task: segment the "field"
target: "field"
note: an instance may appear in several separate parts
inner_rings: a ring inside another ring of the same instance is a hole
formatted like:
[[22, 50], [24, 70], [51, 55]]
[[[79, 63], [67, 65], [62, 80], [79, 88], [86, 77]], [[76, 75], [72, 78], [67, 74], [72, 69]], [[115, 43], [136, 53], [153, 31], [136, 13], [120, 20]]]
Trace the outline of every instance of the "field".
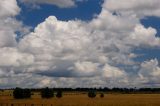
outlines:
[[0, 95], [0, 106], [160, 106], [160, 94], [105, 94], [105, 97], [101, 99], [99, 93], [96, 98], [88, 98], [87, 94], [83, 93], [75, 93], [71, 94], [69, 93], [65, 93], [62, 98], [59, 99], [55, 97], [50, 99], [41, 99], [40, 95], [37, 93], [35, 93], [32, 97], [31, 99], [27, 99], [17, 100], [13, 99], [12, 95], [8, 94], [5, 95], [3, 94]]

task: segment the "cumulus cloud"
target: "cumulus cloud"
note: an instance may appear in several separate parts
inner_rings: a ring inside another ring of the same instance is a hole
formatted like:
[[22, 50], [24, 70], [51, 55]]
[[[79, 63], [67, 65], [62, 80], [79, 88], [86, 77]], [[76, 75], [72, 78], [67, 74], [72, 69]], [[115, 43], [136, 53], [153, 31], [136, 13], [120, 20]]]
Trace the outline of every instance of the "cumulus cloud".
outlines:
[[[60, 21], [54, 16], [50, 16], [43, 22], [38, 25], [34, 30], [34, 31], [27, 34], [18, 42], [15, 39], [17, 30], [23, 32], [27, 30], [23, 25], [24, 24], [14, 18], [20, 11], [20, 7], [17, 6], [16, 0], [10, 0], [12, 3], [7, 0], [3, 0], [0, 4], [0, 54], [1, 54], [0, 59], [0, 84], [4, 87], [14, 87], [19, 85], [25, 87], [42, 87], [46, 86], [57, 87], [96, 87], [103, 86], [116, 87], [114, 86], [124, 87], [129, 86], [131, 82], [135, 86], [139, 86], [142, 84], [152, 82], [159, 83], [159, 68], [157, 59], [143, 62], [139, 64], [133, 60], [138, 54], [133, 52], [135, 48], [152, 47], [160, 47], [160, 38], [155, 36], [157, 32], [153, 27], [146, 28], [139, 22], [143, 17], [152, 15], [159, 16], [159, 1], [157, 0], [140, 1], [134, 0], [129, 1], [125, 0], [116, 1], [114, 0], [106, 0], [103, 5], [101, 13], [89, 22], [85, 22], [80, 20]], [[75, 5], [75, 1], [71, 0], [63, 1], [65, 0], [49, 0], [45, 1], [41, 0], [24, 0], [21, 2], [27, 2], [39, 4], [45, 3], [48, 4], [53, 4], [63, 8], [73, 6]], [[5, 7], [9, 5], [13, 5], [8, 8]], [[135, 72], [130, 72], [133, 70], [138, 70]], [[128, 69], [127, 67], [132, 67]]]
[[0, 66], [6, 67], [10, 67], [12, 66], [16, 67], [25, 66], [33, 64], [34, 58], [33, 56], [29, 54], [17, 52], [19, 51], [15, 48], [1, 48], [0, 52], [1, 56], [0, 54], [0, 59], [4, 61], [0, 61]]
[[[17, 2], [15, 0], [5, 1], [7, 0], [3, 0], [1, 1], [0, 2], [0, 47], [14, 46], [16, 43], [15, 38], [14, 40], [15, 36], [15, 33], [14, 35], [15, 27], [16, 29], [19, 25], [19, 23], [14, 19], [10, 17], [17, 15], [20, 11], [20, 9], [17, 5]], [[14, 25], [16, 26], [13, 26]]]
[[136, 25], [136, 27], [135, 27], [133, 32], [131, 32], [130, 36], [124, 40], [128, 41], [128, 44], [131, 44], [139, 47], [140, 46], [145, 46], [143, 45], [149, 46], [153, 46], [151, 47], [158, 46], [160, 45], [160, 39], [159, 37], [155, 37], [155, 36], [157, 32], [154, 28], [150, 27], [148, 28], [144, 28], [144, 26], [142, 25]]
[[[24, 66], [28, 64], [29, 65], [31, 61], [29, 60], [30, 56], [28, 57], [29, 56], [25, 53], [21, 53], [17, 48], [18, 43], [17, 42], [15, 38], [17, 37], [16, 32], [24, 33], [28, 32], [29, 29], [23, 25], [23, 23], [15, 19], [15, 16], [19, 14], [20, 10], [21, 10], [17, 4], [17, 1], [15, 0], [1, 0], [0, 3], [0, 55], [0, 73], [2, 78], [1, 79], [1, 84], [3, 84], [3, 81], [7, 84], [6, 81], [7, 80], [9, 75], [11, 75], [15, 72], [15, 68], [14, 67]], [[6, 77], [5, 80], [2, 79], [4, 78], [2, 77]], [[4, 84], [3, 86], [5, 86]]]
[[113, 12], [117, 12], [122, 14], [125, 15], [132, 15], [140, 17], [149, 16], [160, 16], [160, 7], [159, 9], [160, 1], [158, 0], [140, 0], [142, 1], [136, 0], [129, 0], [131, 1], [125, 0], [119, 0], [117, 3], [117, 0], [105, 0], [104, 7], [108, 10]]
[[107, 64], [106, 64], [103, 69], [104, 73], [103, 75], [107, 78], [112, 78], [110, 79], [114, 78], [112, 79], [117, 78], [124, 78], [125, 77], [126, 79], [126, 73], [122, 70], [121, 70], [116, 67], [111, 66]]
[[14, 32], [21, 32], [19, 33], [24, 34], [28, 32], [29, 30], [28, 28], [23, 26], [23, 23], [15, 19], [14, 16], [18, 15], [21, 9], [18, 6], [16, 0], [1, 0], [0, 3], [0, 47], [11, 47], [16, 46], [16, 39], [15, 41], [16, 33]]
[[160, 69], [159, 64], [157, 59], [151, 59], [151, 60], [143, 62], [142, 64], [141, 62], [141, 68], [139, 74], [140, 78], [142, 78], [145, 82], [146, 80], [146, 84], [148, 82], [152, 82], [150, 81], [160, 83], [159, 80], [160, 80], [159, 77], [160, 73]]
[[1, 0], [0, 3], [0, 15], [1, 19], [3, 16], [5, 18], [7, 16], [13, 16], [17, 15], [20, 11], [20, 9], [17, 4], [16, 0], [12, 0], [6, 1], [8, 0]]
[[102, 72], [98, 72], [100, 71], [98, 68], [98, 64], [87, 61], [83, 61], [85, 62], [76, 62], [74, 65], [74, 67], [71, 67], [68, 69], [74, 71], [73, 74], [77, 74], [78, 76], [82, 76], [82, 77], [86, 76], [91, 77], [91, 76], [95, 76], [101, 73]]
[[[127, 79], [127, 74], [123, 71], [113, 66], [109, 66], [109, 61], [107, 56], [105, 56], [105, 53], [110, 53], [110, 52], [114, 53], [114, 50], [107, 51], [103, 51], [104, 47], [100, 48], [98, 47], [106, 45], [102, 43], [104, 42], [99, 42], [99, 40], [105, 40], [98, 36], [97, 36], [96, 40], [94, 37], [96, 37], [96, 34], [93, 34], [91, 27], [86, 27], [91, 25], [84, 22], [78, 21], [67, 21], [69, 22], [61, 21], [57, 20], [56, 17], [52, 16], [52, 17], [47, 18], [45, 22], [42, 23], [37, 26], [34, 32], [28, 35], [23, 39], [21, 41], [19, 44], [19, 49], [24, 52], [27, 52], [35, 55], [35, 61], [32, 67], [28, 68], [28, 72], [38, 73], [41, 75], [46, 75], [50, 77], [63, 76], [72, 77], [76, 78], [77, 77], [102, 77], [108, 79], [114, 79], [114, 83], [119, 80], [124, 83]], [[124, 79], [124, 76], [126, 76], [126, 79]], [[108, 56], [114, 58], [116, 57]], [[104, 36], [106, 35], [102, 35], [100, 36]], [[118, 60], [113, 59], [116, 61]]]

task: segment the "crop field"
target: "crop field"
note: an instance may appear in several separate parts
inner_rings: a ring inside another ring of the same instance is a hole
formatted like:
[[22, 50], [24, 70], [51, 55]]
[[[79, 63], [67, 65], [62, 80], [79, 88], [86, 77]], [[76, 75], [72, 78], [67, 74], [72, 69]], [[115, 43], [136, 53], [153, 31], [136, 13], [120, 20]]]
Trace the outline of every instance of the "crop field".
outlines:
[[54, 97], [50, 99], [42, 99], [38, 92], [33, 94], [35, 95], [32, 95], [31, 99], [21, 99], [19, 100], [13, 99], [12, 95], [9, 93], [5, 95], [5, 93], [1, 94], [0, 95], [0, 106], [160, 106], [160, 94], [105, 94], [104, 98], [100, 98], [100, 96], [101, 95], [97, 94], [96, 98], [90, 98], [84, 93], [64, 93], [62, 98], [58, 98]]

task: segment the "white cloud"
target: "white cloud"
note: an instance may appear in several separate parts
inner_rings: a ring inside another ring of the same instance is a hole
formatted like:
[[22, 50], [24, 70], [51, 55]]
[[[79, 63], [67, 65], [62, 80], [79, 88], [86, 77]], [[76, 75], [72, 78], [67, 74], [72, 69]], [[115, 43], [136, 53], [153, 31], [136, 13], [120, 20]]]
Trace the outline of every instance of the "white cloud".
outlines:
[[[14, 46], [16, 45], [16, 41], [14, 37], [14, 34], [12, 31], [10, 31], [0, 30], [0, 47]], [[13, 36], [11, 36], [12, 34]]]
[[145, 78], [149, 80], [147, 81], [151, 81], [152, 78], [154, 80], [155, 78], [157, 82], [157, 79], [159, 84], [160, 69], [159, 64], [157, 59], [151, 59], [153, 60], [146, 61], [142, 63], [141, 64], [141, 69], [139, 73], [139, 74], [141, 78]]
[[8, 16], [13, 16], [17, 15], [20, 11], [20, 9], [17, 4], [16, 0], [1, 0], [0, 3], [0, 17], [2, 18], [6, 18]]
[[138, 46], [146, 46], [144, 45], [149, 46], [154, 46], [152, 47], [156, 46], [160, 46], [160, 38], [155, 36], [157, 32], [154, 28], [150, 27], [148, 28], [144, 28], [144, 26], [140, 25], [136, 25], [136, 27], [135, 27], [133, 32], [131, 32], [131, 34], [124, 40], [129, 41], [126, 43], [140, 47]]
[[[0, 55], [0, 73], [2, 78], [1, 79], [1, 83], [3, 83], [3, 81], [6, 81], [4, 82], [7, 86], [7, 82], [6, 82], [10, 75], [14, 74], [15, 70], [19, 70], [15, 68], [17, 67], [23, 67], [23, 69], [23, 71], [25, 67], [22, 66], [25, 66], [31, 64], [32, 64], [32, 59], [31, 61], [32, 56], [31, 54], [23, 53], [19, 52], [19, 51], [17, 48], [18, 42], [17, 44], [15, 37], [16, 39], [16, 31], [22, 33], [28, 32], [28, 28], [24, 27], [22, 22], [19, 21], [15, 19], [15, 16], [18, 15], [21, 9], [18, 6], [16, 0], [1, 0], [0, 3]], [[4, 80], [3, 79], [3, 78], [5, 79], [7, 80]], [[3, 86], [5, 86], [4, 84]], [[7, 78], [4, 78], [5, 77]]]
[[141, 63], [139, 68], [137, 68], [138, 72], [136, 76], [136, 73], [135, 75], [131, 75], [131, 77], [129, 81], [132, 86], [143, 87], [159, 87], [160, 81], [159, 74], [160, 76], [160, 69], [159, 64], [157, 59], [150, 59], [152, 60], [145, 61]]
[[[23, 49], [31, 49], [30, 52], [40, 53], [44, 53], [46, 52], [51, 53], [53, 52], [59, 55], [61, 55], [61, 53], [68, 53], [69, 56], [71, 52], [72, 53], [85, 49], [85, 46], [90, 43], [89, 32], [84, 28], [82, 22], [70, 21], [67, 22], [59, 21], [54, 17], [52, 16], [48, 18], [47, 17], [46, 21], [40, 24], [36, 27], [34, 32], [26, 36], [20, 43], [20, 48]], [[31, 44], [28, 44], [29, 43]]]
[[69, 70], [72, 70], [74, 75], [75, 73], [78, 77], [79, 76], [85, 77], [83, 76], [87, 77], [85, 76], [91, 77], [99, 75], [102, 73], [98, 68], [98, 64], [87, 61], [83, 61], [85, 62], [76, 62], [74, 65], [74, 67], [70, 67]]
[[[111, 76], [107, 78], [111, 79], [115, 76], [115, 79], [120, 78], [121, 80], [120, 82], [126, 83], [122, 77], [127, 76], [127, 75], [124, 71], [120, 70], [116, 67], [110, 66], [110, 70], [103, 70], [107, 68], [107, 64], [105, 68], [103, 68], [105, 63], [106, 65], [108, 61], [108, 58], [99, 47], [99, 46], [104, 45], [103, 42], [99, 42], [98, 40], [104, 40], [106, 39], [101, 39], [101, 37], [97, 36], [97, 39], [95, 39], [96, 35], [92, 33], [92, 29], [89, 27], [87, 27], [91, 25], [84, 22], [76, 20], [77, 21], [66, 21], [68, 22], [58, 20], [53, 16], [52, 16], [48, 18], [44, 22], [40, 24], [36, 27], [34, 32], [29, 34], [24, 39], [23, 38], [19, 44], [19, 48], [21, 51], [30, 53], [34, 55], [35, 59], [35, 61], [32, 67], [28, 68], [28, 72], [37, 73], [42, 72], [42, 75], [52, 76], [56, 76], [55, 73], [60, 74], [60, 76], [65, 76], [66, 72], [67, 72], [67, 76], [74, 77], [75, 80], [77, 76], [78, 77], [93, 77], [97, 76], [102, 77], [102, 79], [108, 75]], [[117, 76], [113, 73], [119, 73]], [[104, 72], [106, 76], [103, 76]], [[98, 80], [101, 82], [101, 78]], [[47, 73], [51, 73], [52, 74], [47, 74]], [[95, 83], [98, 85], [98, 82]], [[73, 87], [73, 84], [69, 84], [72, 85]], [[77, 80], [76, 83], [78, 83]]]
[[18, 31], [21, 33], [25, 34], [25, 33], [29, 31], [29, 29], [28, 28], [23, 26], [22, 22], [19, 21], [14, 18], [15, 16], [19, 14], [21, 9], [18, 6], [16, 0], [1, 0], [0, 3], [0, 47], [13, 47], [17, 45], [15, 44], [17, 44], [15, 39], [16, 35], [15, 32]]
[[108, 10], [114, 12], [119, 12], [124, 15], [135, 15], [139, 17], [150, 16], [160, 16], [160, 7], [159, 9], [160, 1], [158, 0], [118, 0], [120, 1], [114, 0], [105, 0], [104, 7]]
[[105, 64], [105, 65], [102, 70], [103, 70], [102, 76], [106, 79], [107, 83], [109, 83], [111, 87], [119, 86], [120, 87], [128, 86], [130, 84], [128, 83], [130, 79], [128, 79], [128, 77], [127, 73], [123, 70], [122, 70], [117, 67], [112, 66], [108, 64]]
[[19, 23], [14, 19], [10, 17], [17, 15], [20, 11], [20, 9], [17, 5], [17, 4], [16, 0], [8, 0], [10, 1], [5, 0], [1, 0], [0, 3], [0, 47], [15, 46], [16, 44], [16, 42], [14, 38], [15, 36], [14, 31], [16, 30], [13, 28], [17, 28], [18, 25], [19, 27]]
[[1, 61], [0, 62], [0, 66], [5, 67], [10, 67], [12, 66], [17, 67], [21, 67], [29, 65], [32, 65], [34, 61], [34, 57], [30, 54], [23, 53], [17, 52], [19, 51], [15, 48], [1, 48], [0, 51], [0, 55], [1, 53], [0, 57]]

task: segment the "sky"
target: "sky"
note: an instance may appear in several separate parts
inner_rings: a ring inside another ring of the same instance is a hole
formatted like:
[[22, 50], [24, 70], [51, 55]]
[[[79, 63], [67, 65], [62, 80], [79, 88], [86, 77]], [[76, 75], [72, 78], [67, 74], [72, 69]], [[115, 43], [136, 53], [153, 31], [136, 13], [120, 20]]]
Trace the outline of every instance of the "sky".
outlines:
[[0, 3], [0, 76], [0, 88], [10, 88], [19, 87], [30, 88], [53, 87], [69, 87], [73, 88], [80, 87], [125, 87], [129, 88], [134, 87], [140, 88], [141, 87], [160, 87], [160, 10], [160, 0], [81, 0], [1, 0]]

